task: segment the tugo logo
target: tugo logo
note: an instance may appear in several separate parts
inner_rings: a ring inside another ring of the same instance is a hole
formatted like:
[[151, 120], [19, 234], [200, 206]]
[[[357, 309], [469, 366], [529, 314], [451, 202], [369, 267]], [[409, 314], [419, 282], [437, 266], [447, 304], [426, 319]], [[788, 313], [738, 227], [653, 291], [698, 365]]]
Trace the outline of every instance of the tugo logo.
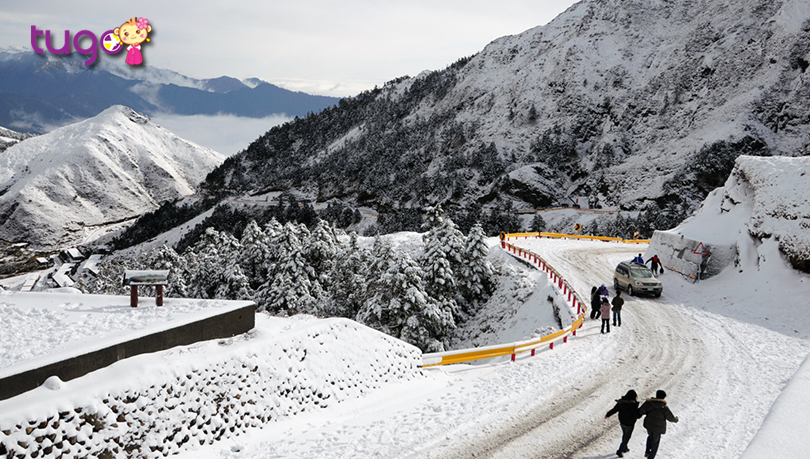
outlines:
[[[88, 30], [82, 30], [75, 35], [72, 40], [73, 49], [81, 54], [91, 56], [83, 62], [88, 66], [93, 65], [97, 59], [99, 43], [104, 52], [111, 55], [119, 53], [123, 49], [123, 45], [127, 45], [127, 52], [126, 63], [130, 65], [140, 65], [143, 61], [141, 50], [141, 43], [150, 41], [148, 36], [152, 31], [152, 27], [147, 19], [133, 17], [119, 27], [102, 33], [100, 42], [94, 33]], [[67, 55], [71, 54], [71, 34], [69, 30], [64, 31], [64, 45], [60, 48], [56, 48], [52, 43], [51, 30], [42, 31], [32, 24], [31, 29], [31, 44], [34, 51], [40, 55], [44, 55], [44, 50], [38, 46], [39, 39], [44, 35], [46, 48], [51, 53], [56, 55], [63, 54]], [[91, 46], [87, 48], [80, 47], [80, 40], [85, 37], [91, 39]]]

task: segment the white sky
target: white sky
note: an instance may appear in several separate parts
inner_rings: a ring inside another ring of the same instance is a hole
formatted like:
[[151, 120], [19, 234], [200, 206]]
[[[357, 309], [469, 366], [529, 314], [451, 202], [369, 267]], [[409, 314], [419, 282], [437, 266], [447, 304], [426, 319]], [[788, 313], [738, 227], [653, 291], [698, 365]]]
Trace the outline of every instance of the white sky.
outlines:
[[[459, 58], [476, 53], [493, 40], [504, 35], [512, 35], [548, 22], [573, 4], [574, 0], [519, 0], [493, 1], [471, 0], [380, 2], [357, 0], [339, 2], [323, 0], [281, 1], [262, 2], [238, 0], [224, 2], [196, 1], [146, 0], [135, 3], [90, 0], [70, 2], [50, 0], [31, 2], [0, 0], [0, 46], [17, 46], [30, 49], [30, 26], [35, 25], [42, 30], [50, 29], [58, 38], [54, 45], [60, 47], [65, 29], [74, 34], [86, 28], [99, 36], [105, 31], [117, 27], [132, 16], [146, 17], [154, 28], [151, 42], [142, 47], [145, 64], [173, 70], [194, 78], [209, 78], [226, 75], [238, 78], [257, 77], [286, 88], [322, 95], [349, 96], [404, 75], [416, 76], [420, 71], [443, 68]], [[102, 54], [101, 59], [114, 58]]]

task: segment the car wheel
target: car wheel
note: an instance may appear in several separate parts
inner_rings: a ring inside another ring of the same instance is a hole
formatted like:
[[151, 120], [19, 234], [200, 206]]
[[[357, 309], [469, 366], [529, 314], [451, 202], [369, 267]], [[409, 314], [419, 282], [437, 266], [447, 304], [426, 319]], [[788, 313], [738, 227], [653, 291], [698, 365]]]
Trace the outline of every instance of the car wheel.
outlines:
[[660, 298], [661, 296], [661, 292], [657, 292], [656, 294], [655, 292], [655, 296], [656, 298]]
[[620, 289], [620, 288], [619, 284], [618, 279], [614, 278], [614, 290], [619, 291]]
[[630, 296], [634, 296], [634, 291], [631, 285], [628, 285], [627, 291]]

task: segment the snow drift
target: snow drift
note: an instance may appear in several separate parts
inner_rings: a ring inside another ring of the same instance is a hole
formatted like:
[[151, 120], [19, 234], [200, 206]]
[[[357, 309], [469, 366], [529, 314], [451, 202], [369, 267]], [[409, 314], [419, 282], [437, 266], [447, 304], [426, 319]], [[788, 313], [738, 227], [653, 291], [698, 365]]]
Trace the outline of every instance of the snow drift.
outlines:
[[0, 239], [27, 242], [46, 247], [71, 244], [80, 240], [85, 229], [133, 218], [157, 208], [162, 202], [193, 193], [196, 186], [208, 172], [225, 160], [221, 154], [182, 139], [163, 128], [150, 122], [148, 118], [124, 106], [113, 106], [93, 118], [57, 129], [45, 135], [29, 139], [7, 149], [0, 160]]

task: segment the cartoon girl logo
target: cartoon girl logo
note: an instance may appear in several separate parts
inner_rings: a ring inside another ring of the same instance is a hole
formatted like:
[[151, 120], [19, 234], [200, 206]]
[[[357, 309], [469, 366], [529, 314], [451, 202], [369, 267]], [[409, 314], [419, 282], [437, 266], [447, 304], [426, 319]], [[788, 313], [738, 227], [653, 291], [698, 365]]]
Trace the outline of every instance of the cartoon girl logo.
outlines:
[[133, 17], [119, 27], [114, 29], [114, 34], [117, 35], [122, 43], [127, 45], [127, 56], [125, 62], [131, 65], [140, 65], [143, 61], [141, 53], [141, 43], [150, 41], [148, 35], [152, 30], [148, 20], [142, 17], [137, 19]]

